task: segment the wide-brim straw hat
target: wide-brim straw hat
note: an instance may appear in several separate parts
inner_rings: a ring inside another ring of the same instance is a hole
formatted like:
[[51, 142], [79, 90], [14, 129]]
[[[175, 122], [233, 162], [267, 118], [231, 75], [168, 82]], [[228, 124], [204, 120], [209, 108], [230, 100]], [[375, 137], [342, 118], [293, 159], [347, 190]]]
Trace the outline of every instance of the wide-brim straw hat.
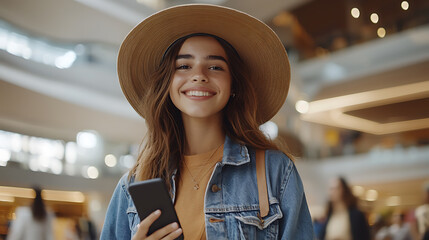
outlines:
[[141, 99], [147, 89], [146, 82], [159, 65], [165, 51], [177, 39], [193, 33], [205, 33], [215, 35], [227, 41], [234, 47], [249, 70], [249, 76], [257, 96], [257, 122], [261, 124], [271, 119], [279, 110], [285, 101], [288, 92], [290, 79], [290, 66], [284, 46], [272, 29], [259, 20], [245, 13], [230, 8], [212, 5], [200, 4], [191, 4], [172, 7], [160, 11], [148, 17], [132, 29], [123, 42], [120, 48], [118, 58], [118, 74], [121, 86], [125, 96], [134, 109], [144, 118], [143, 110], [145, 106]]

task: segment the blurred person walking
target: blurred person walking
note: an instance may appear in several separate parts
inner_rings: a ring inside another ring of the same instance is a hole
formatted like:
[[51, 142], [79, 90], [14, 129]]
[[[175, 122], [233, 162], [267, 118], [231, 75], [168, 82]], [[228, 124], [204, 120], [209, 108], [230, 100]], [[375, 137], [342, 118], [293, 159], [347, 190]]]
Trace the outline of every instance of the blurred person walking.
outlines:
[[15, 239], [24, 240], [54, 240], [53, 231], [53, 221], [54, 215], [49, 211], [47, 211], [46, 207], [41, 195], [41, 189], [37, 187], [32, 188], [35, 192], [35, 197], [31, 207], [18, 207], [15, 212], [16, 218], [12, 223], [9, 233], [6, 239], [9, 240], [17, 240]]
[[420, 237], [420, 239], [424, 239], [429, 240], [429, 184], [427, 184], [425, 188], [425, 203], [422, 205], [416, 208], [415, 212], [415, 216], [417, 220], [417, 224], [418, 230]]
[[389, 231], [390, 227], [384, 217], [380, 215], [378, 215], [374, 223], [371, 228], [372, 238], [372, 239], [377, 240], [392, 240], [391, 236]]
[[413, 240], [410, 227], [409, 224], [404, 221], [405, 219], [405, 214], [401, 212], [399, 212], [392, 215], [392, 224], [389, 229], [389, 233], [392, 239], [393, 240]]
[[352, 194], [351, 190], [343, 176], [332, 181], [330, 188], [330, 198], [327, 211], [327, 220], [321, 233], [320, 239], [325, 240], [370, 240], [370, 229], [364, 214], [358, 209], [357, 202], [357, 198]]

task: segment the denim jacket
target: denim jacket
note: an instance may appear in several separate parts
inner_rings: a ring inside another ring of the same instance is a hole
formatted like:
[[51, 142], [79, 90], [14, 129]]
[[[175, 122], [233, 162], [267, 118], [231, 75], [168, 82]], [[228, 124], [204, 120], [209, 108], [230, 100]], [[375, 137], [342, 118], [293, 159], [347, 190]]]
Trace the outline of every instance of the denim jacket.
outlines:
[[[274, 150], [266, 150], [265, 154], [267, 185], [269, 204], [269, 213], [262, 221], [258, 218], [259, 208], [255, 161], [255, 151], [247, 147], [234, 142], [226, 136], [222, 161], [216, 164], [206, 189], [204, 206], [206, 234], [207, 240], [230, 239], [271, 239], [310, 240], [314, 239], [312, 221], [308, 209], [302, 183], [294, 164], [284, 153]], [[140, 221], [132, 200], [128, 192], [128, 174], [125, 174], [120, 180], [114, 192], [109, 205], [101, 235], [101, 240], [114, 239], [130, 239], [137, 232], [137, 225]], [[172, 179], [172, 190], [173, 202], [175, 199], [175, 175]]]

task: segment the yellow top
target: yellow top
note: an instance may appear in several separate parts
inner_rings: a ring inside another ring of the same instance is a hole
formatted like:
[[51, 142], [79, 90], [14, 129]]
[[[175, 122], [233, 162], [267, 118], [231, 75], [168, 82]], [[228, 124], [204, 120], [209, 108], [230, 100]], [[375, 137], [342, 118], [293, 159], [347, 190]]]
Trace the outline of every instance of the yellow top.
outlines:
[[190, 240], [199, 239], [206, 239], [205, 228], [204, 201], [206, 188], [216, 163], [221, 161], [223, 153], [223, 145], [218, 148], [205, 153], [194, 155], [184, 156], [180, 177], [178, 184], [175, 205], [175, 209], [183, 231], [184, 239]]

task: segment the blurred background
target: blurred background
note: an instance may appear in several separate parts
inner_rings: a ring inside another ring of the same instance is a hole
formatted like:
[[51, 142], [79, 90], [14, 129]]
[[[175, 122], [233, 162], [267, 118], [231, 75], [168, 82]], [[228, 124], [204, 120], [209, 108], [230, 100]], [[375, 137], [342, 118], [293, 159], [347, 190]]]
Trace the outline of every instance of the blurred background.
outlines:
[[[274, 29], [281, 39], [288, 53], [292, 68], [292, 80], [288, 97], [281, 110], [272, 120], [260, 127], [272, 138], [284, 142], [296, 158], [295, 162], [303, 180], [311, 213], [314, 219], [324, 219], [332, 179], [341, 176], [347, 179], [370, 225], [374, 225], [379, 216], [389, 219], [397, 211], [405, 213], [407, 222], [414, 226], [416, 221], [414, 210], [425, 201], [425, 188], [429, 183], [429, 3], [425, 0], [266, 0], [204, 0], [199, 2], [217, 4], [242, 10], [258, 18]], [[197, 2], [190, 0], [1, 0], [0, 5], [0, 239], [5, 238], [11, 223], [15, 218], [15, 207], [29, 204], [34, 197], [32, 186], [38, 185], [44, 189], [42, 196], [56, 217], [54, 222], [56, 239], [66, 239], [67, 232], [91, 222], [96, 232], [100, 232], [109, 200], [119, 178], [134, 164], [145, 129], [145, 122], [131, 108], [122, 94], [116, 74], [116, 59], [120, 43], [135, 25], [156, 11], [173, 5]]]

